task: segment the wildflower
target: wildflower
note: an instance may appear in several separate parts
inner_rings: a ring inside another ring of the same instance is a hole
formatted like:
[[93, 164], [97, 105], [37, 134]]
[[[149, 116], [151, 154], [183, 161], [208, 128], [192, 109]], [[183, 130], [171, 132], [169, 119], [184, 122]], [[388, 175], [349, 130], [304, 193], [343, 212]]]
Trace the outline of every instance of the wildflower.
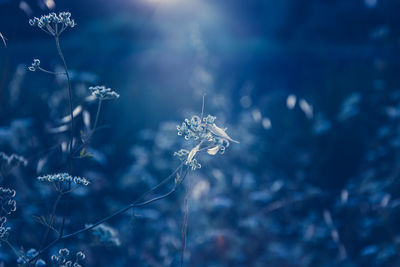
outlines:
[[40, 60], [38, 59], [34, 59], [32, 64], [30, 64], [32, 65], [28, 67], [29, 70], [33, 72], [40, 68]]
[[62, 248], [64, 249], [60, 249], [57, 255], [52, 255], [51, 258], [52, 266], [63, 267], [68, 267], [66, 266], [74, 267], [78, 267], [82, 266], [78, 263], [85, 259], [85, 255], [84, 253], [80, 251], [76, 253], [76, 258], [72, 259], [70, 252], [67, 248]]
[[29, 24], [34, 27], [37, 27], [41, 29], [47, 33], [54, 36], [59, 36], [63, 31], [69, 27], [73, 29], [76, 25], [75, 21], [71, 18], [71, 13], [67, 12], [61, 12], [57, 15], [56, 13], [51, 13], [47, 15], [44, 15], [39, 18], [35, 17], [34, 18], [29, 20]]
[[216, 117], [209, 115], [202, 119], [198, 116], [194, 116], [190, 119], [186, 119], [182, 124], [177, 126], [178, 134], [179, 136], [183, 136], [187, 140], [192, 140], [200, 142], [189, 152], [187, 149], [182, 149], [174, 153], [174, 156], [178, 156], [181, 160], [185, 160], [185, 165], [189, 165], [193, 170], [201, 168], [201, 164], [196, 161], [195, 157], [201, 150], [207, 149], [207, 153], [210, 155], [215, 155], [219, 152], [222, 155], [231, 142], [240, 143], [233, 139], [226, 133], [226, 129], [222, 129], [215, 124]]
[[100, 100], [107, 100], [116, 99], [120, 97], [121, 96], [110, 88], [106, 88], [105, 86], [95, 86], [93, 87], [89, 87], [89, 89], [91, 92], [91, 94]]
[[41, 176], [37, 177], [38, 180], [42, 182], [57, 183], [70, 182], [75, 184], [79, 186], [88, 186], [90, 182], [85, 178], [76, 176], [74, 177], [67, 173], [60, 173], [56, 174], [53, 174]]

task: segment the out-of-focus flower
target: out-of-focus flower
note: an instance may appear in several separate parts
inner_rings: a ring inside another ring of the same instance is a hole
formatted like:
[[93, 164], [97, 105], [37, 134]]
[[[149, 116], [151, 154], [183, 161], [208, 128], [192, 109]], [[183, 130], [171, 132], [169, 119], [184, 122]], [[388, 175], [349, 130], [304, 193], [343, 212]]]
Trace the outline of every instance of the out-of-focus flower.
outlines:
[[91, 92], [91, 94], [100, 100], [107, 100], [116, 99], [120, 97], [121, 96], [110, 88], [106, 88], [105, 86], [95, 86], [93, 87], [89, 87], [89, 89]]
[[58, 174], [53, 174], [41, 176], [37, 177], [38, 180], [42, 182], [57, 183], [57, 182], [61, 183], [66, 182], [71, 182], [77, 185], [86, 186], [88, 186], [90, 182], [85, 178], [76, 176], [74, 177], [67, 173], [56, 173]]

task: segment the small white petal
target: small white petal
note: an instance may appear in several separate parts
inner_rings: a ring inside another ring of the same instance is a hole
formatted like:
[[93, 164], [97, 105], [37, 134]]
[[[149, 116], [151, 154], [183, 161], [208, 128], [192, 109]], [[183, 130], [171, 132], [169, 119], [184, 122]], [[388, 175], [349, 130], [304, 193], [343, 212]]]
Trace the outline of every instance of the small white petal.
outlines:
[[211, 155], [216, 155], [220, 148], [219, 146], [216, 146], [207, 150], [207, 153]]
[[187, 163], [190, 163], [193, 159], [195, 155], [196, 155], [199, 150], [200, 146], [200, 144], [199, 144], [191, 150], [189, 154], [187, 159]]
[[210, 126], [208, 126], [211, 132], [217, 136], [221, 137], [227, 140], [237, 143], [239, 143], [238, 141], [234, 140], [230, 137], [227, 135], [225, 131], [214, 124]]

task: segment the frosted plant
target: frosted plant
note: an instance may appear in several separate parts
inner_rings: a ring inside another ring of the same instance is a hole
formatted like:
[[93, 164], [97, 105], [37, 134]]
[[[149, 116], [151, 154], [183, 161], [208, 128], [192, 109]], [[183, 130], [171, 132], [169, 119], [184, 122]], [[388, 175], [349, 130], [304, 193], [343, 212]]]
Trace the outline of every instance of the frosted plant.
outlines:
[[57, 15], [56, 13], [51, 13], [47, 15], [44, 15], [39, 18], [35, 17], [34, 18], [29, 20], [29, 24], [32, 26], [36, 26], [45, 32], [49, 34], [54, 36], [58, 36], [65, 30], [70, 27], [71, 28], [75, 28], [76, 24], [74, 20], [69, 17], [71, 17], [71, 13], [67, 12], [61, 12]]
[[67, 173], [58, 173], [56, 174], [51, 174], [37, 177], [38, 180], [42, 182], [55, 183], [72, 183], [78, 186], [88, 186], [90, 182], [85, 178], [80, 177], [76, 176], [74, 177]]
[[180, 160], [184, 161], [184, 164], [190, 166], [192, 170], [195, 170], [202, 167], [195, 157], [197, 153], [206, 150], [208, 154], [215, 155], [218, 153], [223, 154], [231, 142], [239, 143], [238, 141], [234, 140], [226, 133], [226, 129], [222, 129], [215, 124], [216, 117], [209, 115], [202, 119], [198, 115], [190, 117], [192, 119], [186, 119], [182, 124], [177, 126], [178, 134], [179, 136], [183, 136], [187, 140], [193, 140], [199, 143], [190, 150], [182, 149], [174, 153]]

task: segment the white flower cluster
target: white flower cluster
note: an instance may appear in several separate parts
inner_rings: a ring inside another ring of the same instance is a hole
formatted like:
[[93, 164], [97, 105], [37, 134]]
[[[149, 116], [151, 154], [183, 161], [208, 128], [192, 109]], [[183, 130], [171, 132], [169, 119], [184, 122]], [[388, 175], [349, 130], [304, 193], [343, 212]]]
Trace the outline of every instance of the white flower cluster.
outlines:
[[110, 88], [106, 88], [105, 86], [95, 86], [93, 87], [89, 87], [89, 89], [91, 92], [91, 94], [100, 100], [107, 100], [116, 99], [120, 97], [121, 96]]
[[73, 28], [77, 25], [76, 24], [74, 20], [69, 17], [71, 17], [71, 13], [67, 12], [61, 12], [57, 15], [56, 13], [51, 13], [47, 15], [44, 15], [39, 18], [35, 17], [34, 18], [29, 20], [29, 24], [32, 26], [36, 26], [48, 33], [54, 36], [57, 36], [63, 32], [67, 27]]
[[195, 158], [196, 154], [201, 151], [206, 149], [209, 155], [215, 155], [218, 153], [223, 154], [226, 148], [229, 146], [230, 142], [238, 143], [226, 134], [226, 129], [219, 128], [215, 123], [216, 117], [209, 115], [202, 119], [198, 116], [193, 116], [190, 120], [186, 119], [182, 124], [177, 126], [178, 134], [179, 136], [183, 136], [187, 140], [193, 140], [199, 142], [191, 151], [184, 149], [178, 150], [180, 151], [174, 153], [174, 156], [178, 156], [181, 160], [185, 160], [185, 164], [190, 166], [194, 170], [202, 167]]
[[70, 256], [70, 251], [66, 248], [64, 248], [59, 250], [58, 255], [55, 255], [51, 256], [51, 258], [52, 266], [61, 267], [70, 267], [68, 266], [75, 267], [81, 267], [82, 265], [80, 264], [86, 257], [84, 253], [80, 251], [76, 253], [75, 258]]
[[40, 175], [37, 179], [42, 182], [47, 182], [51, 183], [58, 182], [62, 183], [65, 182], [71, 182], [76, 184], [77, 185], [88, 186], [90, 182], [85, 178], [74, 176], [76, 177], [72, 177], [70, 174], [66, 173], [60, 173], [56, 174], [53, 174], [41, 176]]
[[34, 59], [32, 64], [30, 64], [32, 65], [28, 67], [29, 70], [33, 72], [40, 68], [40, 60], [38, 59]]

